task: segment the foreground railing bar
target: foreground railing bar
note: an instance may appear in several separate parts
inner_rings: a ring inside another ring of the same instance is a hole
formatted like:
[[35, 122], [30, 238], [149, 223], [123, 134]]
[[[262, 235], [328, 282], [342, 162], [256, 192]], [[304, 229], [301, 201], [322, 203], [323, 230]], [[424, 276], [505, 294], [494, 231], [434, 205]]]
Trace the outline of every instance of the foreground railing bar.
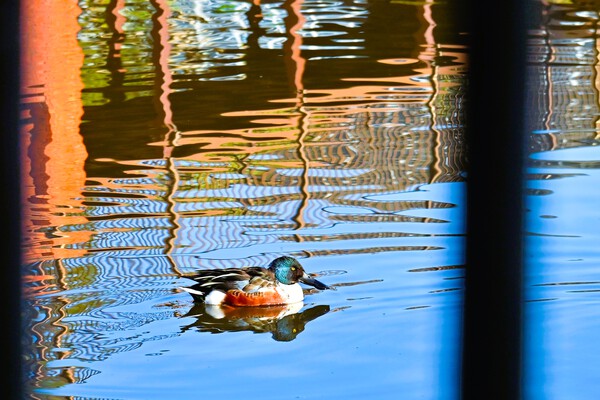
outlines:
[[21, 280], [20, 267], [21, 249], [20, 198], [19, 127], [18, 98], [19, 86], [19, 0], [4, 0], [2, 9], [0, 27], [0, 40], [1, 52], [0, 75], [2, 80], [1, 109], [1, 132], [2, 142], [0, 159], [2, 164], [0, 179], [2, 186], [2, 196], [3, 206], [1, 210], [2, 248], [2, 259], [0, 267], [2, 274], [1, 302], [3, 343], [2, 360], [3, 370], [2, 375], [4, 383], [2, 393], [2, 399], [22, 399], [23, 382], [21, 344], [22, 337], [21, 322]]
[[461, 398], [465, 400], [477, 400], [494, 398], [516, 400], [521, 398], [522, 382], [522, 276], [523, 172], [525, 113], [524, 107], [526, 32], [527, 1], [513, 0], [493, 2], [466, 0], [470, 40], [469, 83], [467, 110], [467, 140], [468, 152], [466, 280], [464, 310]]

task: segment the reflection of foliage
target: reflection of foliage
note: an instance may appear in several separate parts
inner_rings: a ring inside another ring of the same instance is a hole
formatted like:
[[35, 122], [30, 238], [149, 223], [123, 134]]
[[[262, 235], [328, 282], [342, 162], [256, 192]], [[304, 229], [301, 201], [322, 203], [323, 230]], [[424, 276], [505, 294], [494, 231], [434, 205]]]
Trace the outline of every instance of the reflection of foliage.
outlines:
[[213, 10], [216, 13], [222, 14], [223, 13], [232, 13], [241, 11], [245, 11], [246, 8], [244, 4], [241, 4], [237, 2], [229, 2], [222, 4], [217, 7]]
[[155, 75], [152, 63], [140, 63], [139, 60], [149, 60], [155, 45], [148, 34], [153, 28], [152, 16], [157, 12], [150, 2], [143, 1], [128, 2], [127, 7], [115, 12], [126, 21], [121, 27], [117, 24], [115, 16], [110, 8], [98, 6], [82, 7], [82, 12], [79, 19], [82, 29], [79, 33], [78, 38], [84, 54], [84, 66], [81, 71], [81, 78], [86, 88], [82, 94], [83, 106], [95, 106], [105, 104], [110, 101], [101, 90], [120, 80], [123, 86], [130, 86], [131, 90], [125, 91], [125, 99], [141, 96], [147, 96], [153, 94], [147, 89], [151, 85]]

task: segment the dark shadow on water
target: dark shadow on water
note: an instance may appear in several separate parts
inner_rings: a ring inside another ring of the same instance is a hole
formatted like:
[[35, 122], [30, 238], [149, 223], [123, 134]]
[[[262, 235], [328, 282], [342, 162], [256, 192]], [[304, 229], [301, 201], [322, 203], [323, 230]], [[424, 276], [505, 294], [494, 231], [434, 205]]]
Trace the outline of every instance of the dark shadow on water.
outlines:
[[192, 323], [182, 327], [182, 333], [194, 329], [200, 332], [219, 333], [249, 331], [256, 333], [272, 333], [272, 338], [277, 341], [293, 341], [297, 335], [304, 331], [307, 323], [330, 312], [330, 305], [317, 305], [302, 311], [303, 303], [284, 306], [250, 307], [208, 306], [204, 304], [196, 304], [182, 317], [195, 319]]

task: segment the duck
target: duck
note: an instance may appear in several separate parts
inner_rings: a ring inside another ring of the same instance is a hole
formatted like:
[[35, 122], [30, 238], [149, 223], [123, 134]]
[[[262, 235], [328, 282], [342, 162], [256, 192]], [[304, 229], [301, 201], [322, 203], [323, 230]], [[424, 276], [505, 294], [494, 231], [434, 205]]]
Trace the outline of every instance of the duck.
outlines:
[[201, 270], [197, 274], [187, 277], [197, 282], [190, 287], [181, 287], [182, 290], [190, 294], [195, 302], [218, 306], [226, 305], [236, 307], [276, 306], [298, 303], [304, 301], [304, 292], [299, 283], [305, 284], [320, 290], [334, 289], [314, 278], [306, 272], [298, 260], [289, 256], [283, 256], [275, 259], [266, 267], [251, 267]]

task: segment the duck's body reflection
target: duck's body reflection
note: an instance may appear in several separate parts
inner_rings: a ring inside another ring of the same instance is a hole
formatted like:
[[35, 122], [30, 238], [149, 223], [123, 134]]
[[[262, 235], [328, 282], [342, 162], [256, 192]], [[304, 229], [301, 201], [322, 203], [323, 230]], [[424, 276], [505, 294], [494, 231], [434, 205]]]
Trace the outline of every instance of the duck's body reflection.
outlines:
[[274, 340], [281, 341], [290, 341], [295, 339], [298, 334], [304, 330], [307, 323], [329, 312], [331, 308], [327, 305], [319, 305], [303, 310], [304, 303], [299, 302], [290, 305], [259, 307], [239, 307], [206, 305], [202, 303], [195, 304], [184, 317], [191, 317], [196, 318], [194, 322], [183, 327], [182, 331], [196, 329], [202, 332], [219, 333], [228, 332], [251, 331], [257, 333], [266, 333], [271, 332]]

